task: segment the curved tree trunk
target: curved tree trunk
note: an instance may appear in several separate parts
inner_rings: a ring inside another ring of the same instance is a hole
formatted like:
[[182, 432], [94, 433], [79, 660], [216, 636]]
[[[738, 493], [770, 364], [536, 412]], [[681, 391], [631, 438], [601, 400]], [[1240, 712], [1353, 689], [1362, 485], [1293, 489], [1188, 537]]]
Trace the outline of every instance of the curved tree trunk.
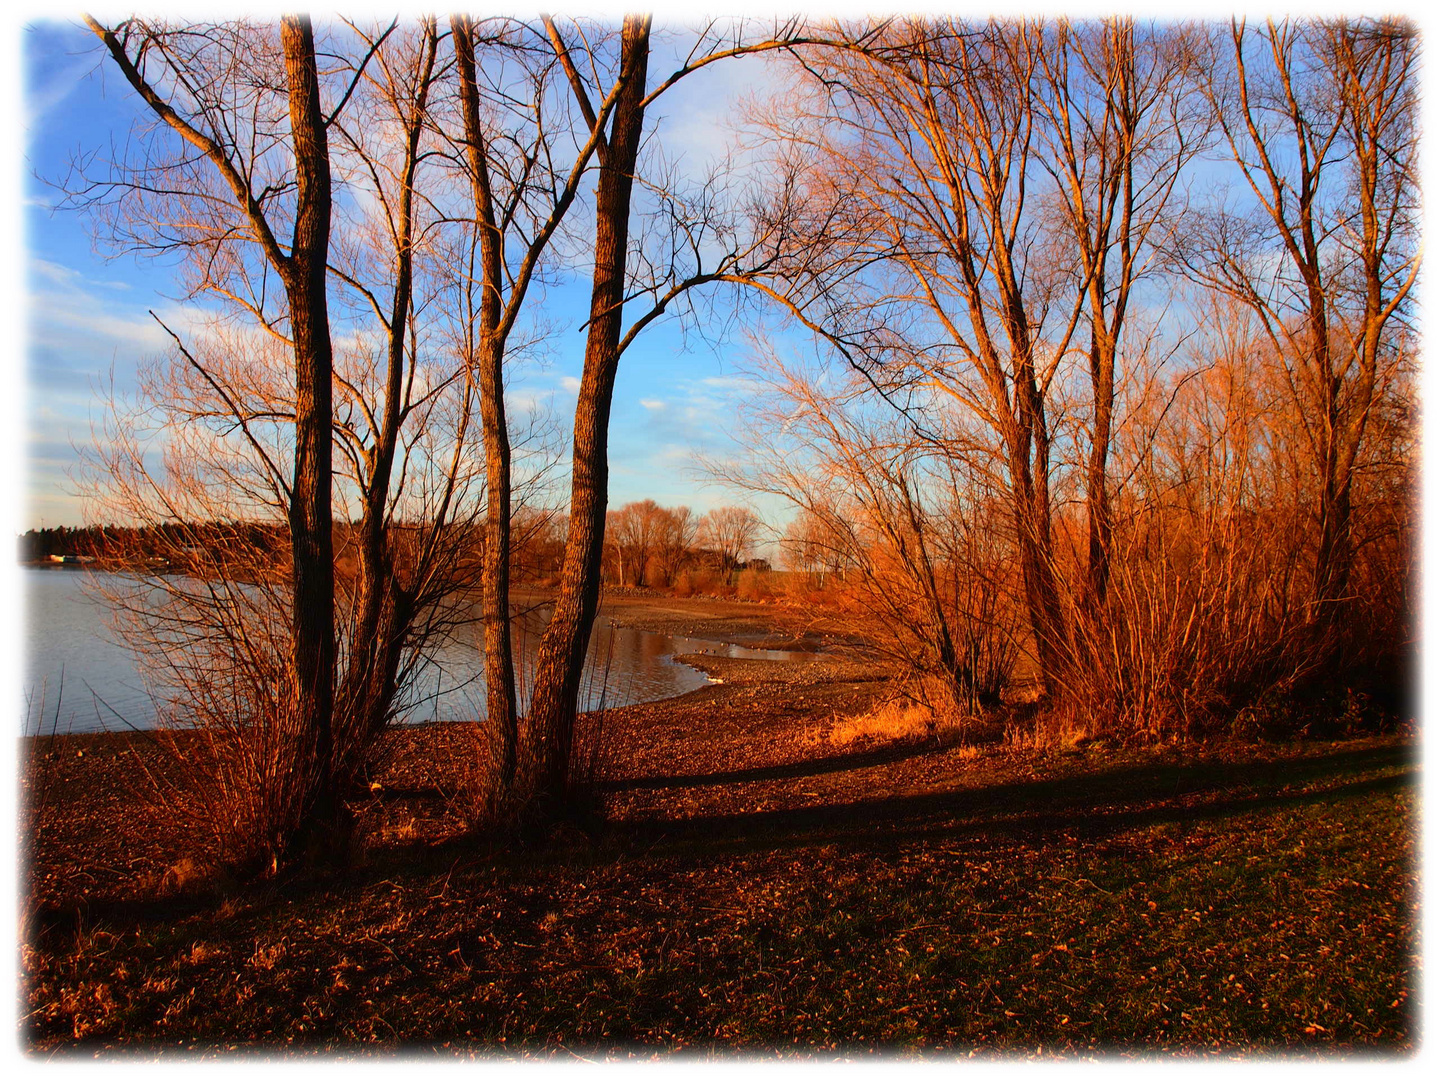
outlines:
[[579, 686], [599, 597], [607, 504], [609, 415], [619, 355], [632, 184], [644, 116], [643, 104], [648, 61], [649, 17], [628, 16], [622, 28], [621, 71], [625, 81], [615, 105], [610, 138], [603, 149], [597, 192], [597, 219], [591, 312], [582, 379], [575, 415], [570, 520], [561, 584], [553, 615], [539, 646], [535, 686], [526, 728], [522, 792], [529, 802], [556, 803], [563, 800], [572, 747]]

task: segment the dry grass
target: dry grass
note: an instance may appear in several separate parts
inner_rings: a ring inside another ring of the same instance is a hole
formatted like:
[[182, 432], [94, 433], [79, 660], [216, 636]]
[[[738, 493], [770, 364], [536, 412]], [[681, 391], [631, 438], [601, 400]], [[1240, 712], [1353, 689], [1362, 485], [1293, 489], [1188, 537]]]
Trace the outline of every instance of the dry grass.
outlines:
[[957, 714], [940, 711], [924, 704], [902, 699], [885, 701], [869, 712], [847, 717], [835, 716], [823, 738], [830, 746], [847, 747], [859, 741], [888, 742], [905, 742], [934, 740], [941, 743], [956, 743], [963, 738], [968, 726], [965, 718]]

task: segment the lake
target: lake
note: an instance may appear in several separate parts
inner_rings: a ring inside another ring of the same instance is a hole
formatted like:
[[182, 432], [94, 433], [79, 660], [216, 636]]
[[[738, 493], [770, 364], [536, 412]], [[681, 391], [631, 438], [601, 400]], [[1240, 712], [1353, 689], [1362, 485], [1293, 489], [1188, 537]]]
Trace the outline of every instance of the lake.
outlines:
[[[108, 576], [77, 569], [26, 567], [21, 570], [25, 601], [22, 733], [83, 732], [154, 727], [156, 711], [132, 651], [115, 640], [104, 605], [93, 595], [93, 584]], [[588, 668], [581, 687], [581, 710], [615, 707], [679, 695], [708, 684], [707, 675], [673, 659], [676, 654], [703, 652], [727, 656], [769, 659], [801, 659], [807, 654], [755, 649], [616, 626], [601, 617], [592, 633]], [[417, 703], [403, 719], [414, 722], [476, 719], [484, 713], [484, 683], [481, 674], [481, 629], [477, 624], [465, 637], [442, 648], [418, 680]], [[548, 610], [522, 619], [515, 635], [517, 668], [522, 684], [533, 671], [534, 658]]]

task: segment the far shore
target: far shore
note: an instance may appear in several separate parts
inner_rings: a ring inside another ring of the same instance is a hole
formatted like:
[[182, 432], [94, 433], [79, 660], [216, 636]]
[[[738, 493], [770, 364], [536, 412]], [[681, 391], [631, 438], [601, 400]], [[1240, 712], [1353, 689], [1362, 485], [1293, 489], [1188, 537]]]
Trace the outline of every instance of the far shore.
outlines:
[[[809, 609], [781, 599], [758, 601], [701, 596], [677, 597], [657, 590], [609, 588], [603, 593], [598, 618], [627, 627], [679, 637], [694, 637], [753, 648], [813, 652], [863, 644], [860, 638], [846, 630], [833, 614]], [[551, 602], [553, 590], [526, 589], [513, 594], [516, 604]]]

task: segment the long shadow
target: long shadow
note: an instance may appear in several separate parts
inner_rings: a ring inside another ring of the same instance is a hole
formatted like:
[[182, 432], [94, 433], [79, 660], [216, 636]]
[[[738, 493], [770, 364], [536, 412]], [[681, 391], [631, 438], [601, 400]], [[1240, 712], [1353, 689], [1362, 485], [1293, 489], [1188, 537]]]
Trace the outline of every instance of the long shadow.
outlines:
[[[1174, 780], [1176, 791], [1186, 790], [1186, 785], [1212, 785], [1223, 779], [1233, 784], [1284, 783], [1329, 775], [1340, 768], [1350, 771], [1392, 766], [1420, 759], [1404, 746], [1353, 749], [1302, 758], [1232, 762], [1209, 760], [1146, 763], [1119, 766], [1063, 778], [1062, 783], [1082, 782], [1126, 789], [1138, 783], [1149, 788]], [[704, 773], [636, 777], [604, 782], [598, 787], [607, 791], [703, 787], [745, 781], [794, 778], [866, 768], [944, 752], [929, 742], [777, 765]], [[986, 786], [986, 790], [1032, 789], [1039, 781], [1026, 781]]]
[[[424, 876], [456, 867], [574, 865], [630, 859], [731, 855], [760, 850], [790, 850], [817, 846], [884, 847], [922, 839], [1045, 838], [1076, 835], [1091, 839], [1155, 824], [1225, 819], [1278, 807], [1312, 805], [1416, 786], [1420, 761], [1411, 747], [1389, 746], [1344, 750], [1292, 760], [1141, 764], [1053, 778], [987, 784], [955, 790], [750, 813], [707, 815], [687, 819], [607, 823], [584, 839], [527, 845], [461, 838], [440, 844], [388, 849], [367, 864], [336, 875], [319, 874], [245, 889], [250, 902], [260, 905], [339, 887], [362, 888], [398, 874]], [[189, 897], [119, 900], [96, 897], [82, 906], [41, 912], [31, 929], [45, 935], [100, 921], [123, 924], [172, 921], [214, 905], [215, 898]], [[692, 783], [697, 777], [660, 778]]]
[[1387, 776], [1288, 794], [1254, 794], [1194, 805], [1170, 803], [1138, 807], [1069, 810], [1052, 808], [1021, 814], [963, 816], [966, 808], [933, 795], [842, 807], [764, 812], [752, 815], [693, 818], [681, 823], [642, 823], [628, 827], [624, 834], [630, 845], [653, 857], [699, 852], [715, 855], [821, 846], [838, 847], [874, 847], [925, 839], [1006, 837], [1042, 838], [1049, 833], [1081, 834], [1088, 840], [1149, 825], [1236, 817], [1257, 810], [1329, 802], [1375, 792], [1399, 790], [1416, 784], [1413, 776]]
[[[809, 777], [879, 766], [944, 752], [932, 742], [920, 742], [776, 765], [698, 773], [631, 777], [597, 782], [596, 789], [608, 793], [641, 790], [687, 789], [746, 782]], [[1239, 783], [1252, 783], [1276, 776], [1282, 767], [1292, 779], [1311, 773], [1322, 776], [1331, 770], [1324, 763], [1335, 759], [1335, 754], [1276, 762], [1261, 761], [1234, 763], [1206, 761], [1157, 765], [1130, 766], [1088, 774], [1087, 779], [1097, 780], [1108, 775], [1119, 787], [1153, 774], [1175, 775], [1178, 785], [1191, 782], [1210, 783], [1221, 776]], [[1401, 748], [1373, 748], [1342, 752], [1346, 759], [1355, 762], [1354, 767], [1363, 768], [1393, 763], [1393, 756], [1407, 753]]]
[[601, 781], [595, 786], [602, 792], [688, 788], [744, 782], [807, 777], [883, 765], [937, 753], [937, 747], [932, 743], [918, 743], [847, 754], [836, 755], [787, 764], [703, 773], [660, 776], [647, 776]]
[[[616, 824], [615, 837], [657, 855], [662, 849], [724, 851], [852, 843], [891, 843], [915, 838], [987, 833], [1034, 834], [1065, 830], [1094, 836], [1162, 822], [1221, 818], [1279, 806], [1331, 801], [1375, 791], [1399, 789], [1418, 783], [1418, 761], [1407, 747], [1384, 747], [1353, 750], [1288, 761], [1230, 763], [1208, 762], [1130, 766], [1093, 773], [798, 808]], [[1361, 778], [1359, 774], [1392, 769], [1392, 776]]]
[[[1377, 791], [1400, 790], [1418, 783], [1419, 762], [1411, 747], [1393, 746], [1343, 750], [1298, 759], [1233, 763], [1220, 761], [1140, 764], [1053, 778], [983, 784], [966, 788], [794, 808], [660, 820], [591, 823], [584, 839], [529, 847], [504, 845], [481, 850], [473, 840], [459, 840], [429, 847], [388, 851], [362, 873], [379, 879], [420, 862], [443, 866], [454, 860], [538, 866], [613, 861], [618, 858], [709, 856], [821, 846], [885, 847], [921, 838], [1080, 835], [1091, 838], [1160, 823], [1219, 819], [1277, 807], [1324, 803]], [[712, 778], [760, 771], [740, 771], [661, 779], [685, 784], [718, 782]]]

